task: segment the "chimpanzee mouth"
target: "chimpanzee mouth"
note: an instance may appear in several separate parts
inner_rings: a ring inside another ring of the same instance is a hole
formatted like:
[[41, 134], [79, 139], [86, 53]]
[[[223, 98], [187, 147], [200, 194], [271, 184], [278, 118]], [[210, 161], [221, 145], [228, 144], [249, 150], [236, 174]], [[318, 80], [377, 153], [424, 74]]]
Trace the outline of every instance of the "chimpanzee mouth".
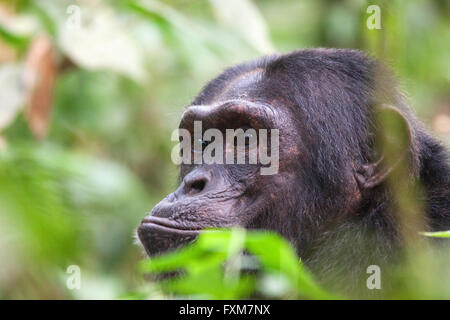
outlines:
[[171, 220], [164, 218], [152, 216], [147, 216], [142, 222], [137, 231], [138, 236], [140, 241], [143, 245], [148, 255], [152, 256], [177, 249], [195, 240], [196, 238], [203, 229], [191, 229], [185, 226], [181, 226], [177, 223]]
[[203, 230], [200, 228], [192, 228], [185, 226], [181, 225], [174, 221], [166, 218], [164, 218], [153, 216], [148, 216], [142, 220], [141, 225], [155, 225], [153, 226], [159, 228], [162, 230], [170, 231], [174, 232], [189, 233], [195, 233], [197, 234]]

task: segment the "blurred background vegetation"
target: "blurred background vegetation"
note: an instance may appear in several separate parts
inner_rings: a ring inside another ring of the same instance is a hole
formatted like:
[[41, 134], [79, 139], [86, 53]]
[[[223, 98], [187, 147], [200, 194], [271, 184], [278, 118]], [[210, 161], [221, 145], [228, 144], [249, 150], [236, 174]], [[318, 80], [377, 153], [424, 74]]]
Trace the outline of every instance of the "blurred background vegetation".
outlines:
[[[401, 80], [402, 86], [410, 95], [411, 104], [418, 114], [441, 139], [450, 144], [450, 3], [445, 0], [401, 0], [379, 1], [349, 0], [282, 0], [278, 1], [260, 0], [141, 0], [1, 0], [0, 5], [0, 298], [115, 298], [129, 295], [144, 282], [135, 265], [144, 257], [140, 248], [134, 244], [134, 231], [147, 211], [176, 186], [177, 169], [170, 159], [171, 148], [170, 133], [176, 128], [183, 109], [206, 82], [229, 65], [273, 52], [287, 52], [298, 48], [317, 47], [360, 48], [385, 59]], [[369, 30], [366, 26], [367, 8], [372, 3], [381, 7], [381, 30]], [[81, 290], [69, 290], [66, 286], [68, 265], [79, 265], [82, 272]], [[226, 297], [246, 297], [246, 291], [234, 288]], [[310, 297], [323, 297], [322, 293], [309, 286]], [[151, 297], [163, 297], [154, 289]]]

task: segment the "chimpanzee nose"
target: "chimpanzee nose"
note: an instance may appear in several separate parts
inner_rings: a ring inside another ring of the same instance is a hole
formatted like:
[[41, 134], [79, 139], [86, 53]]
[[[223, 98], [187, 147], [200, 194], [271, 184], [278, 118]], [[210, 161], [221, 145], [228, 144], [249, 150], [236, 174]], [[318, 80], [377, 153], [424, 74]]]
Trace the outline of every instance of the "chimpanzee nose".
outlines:
[[202, 192], [205, 188], [210, 180], [210, 175], [206, 172], [198, 172], [194, 171], [185, 176], [184, 180], [183, 178], [184, 190], [185, 194], [190, 195], [195, 195]]

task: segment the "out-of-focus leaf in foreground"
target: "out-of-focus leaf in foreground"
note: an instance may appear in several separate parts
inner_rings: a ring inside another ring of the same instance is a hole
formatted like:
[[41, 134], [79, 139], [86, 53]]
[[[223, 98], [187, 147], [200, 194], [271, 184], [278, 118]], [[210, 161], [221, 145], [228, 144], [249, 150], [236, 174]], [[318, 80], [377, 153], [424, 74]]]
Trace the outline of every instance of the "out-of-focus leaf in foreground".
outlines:
[[421, 234], [425, 236], [439, 238], [450, 238], [450, 230], [448, 231], [430, 232], [422, 232]]
[[[238, 229], [230, 230], [205, 230], [194, 243], [177, 251], [149, 259], [140, 264], [141, 272], [159, 273], [180, 272], [179, 276], [169, 278], [160, 282], [163, 289], [169, 292], [194, 297], [225, 299], [247, 298], [261, 287], [262, 282], [270, 278], [277, 278], [289, 287], [285, 290], [280, 290], [280, 297], [319, 299], [329, 299], [335, 297], [320, 288], [308, 271], [304, 268], [292, 247], [282, 238], [275, 234], [267, 232], [248, 232]], [[268, 294], [273, 297], [274, 292], [260, 292], [264, 297]], [[244, 250], [250, 254], [243, 254]]]

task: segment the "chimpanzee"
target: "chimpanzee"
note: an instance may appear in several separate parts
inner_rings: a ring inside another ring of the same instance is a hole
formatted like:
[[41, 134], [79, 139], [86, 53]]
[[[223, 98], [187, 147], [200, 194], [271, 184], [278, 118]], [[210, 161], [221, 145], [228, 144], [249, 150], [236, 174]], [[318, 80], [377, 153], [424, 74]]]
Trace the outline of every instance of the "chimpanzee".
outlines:
[[450, 168], [447, 149], [428, 133], [412, 113], [389, 70], [380, 62], [357, 50], [339, 49], [307, 49], [285, 54], [265, 57], [229, 68], [205, 86], [183, 114], [179, 127], [192, 131], [194, 121], [202, 121], [203, 130], [213, 128], [223, 131], [227, 128], [279, 129], [279, 166], [277, 174], [263, 175], [259, 169], [262, 164], [181, 164], [180, 187], [160, 202], [142, 222], [138, 230], [138, 235], [148, 254], [153, 255], [179, 247], [193, 240], [203, 228], [240, 226], [250, 229], [274, 230], [289, 240], [306, 266], [310, 268], [318, 279], [349, 289], [359, 286], [368, 266], [389, 264], [399, 256], [408, 239], [413, 239], [419, 231], [450, 230]]

